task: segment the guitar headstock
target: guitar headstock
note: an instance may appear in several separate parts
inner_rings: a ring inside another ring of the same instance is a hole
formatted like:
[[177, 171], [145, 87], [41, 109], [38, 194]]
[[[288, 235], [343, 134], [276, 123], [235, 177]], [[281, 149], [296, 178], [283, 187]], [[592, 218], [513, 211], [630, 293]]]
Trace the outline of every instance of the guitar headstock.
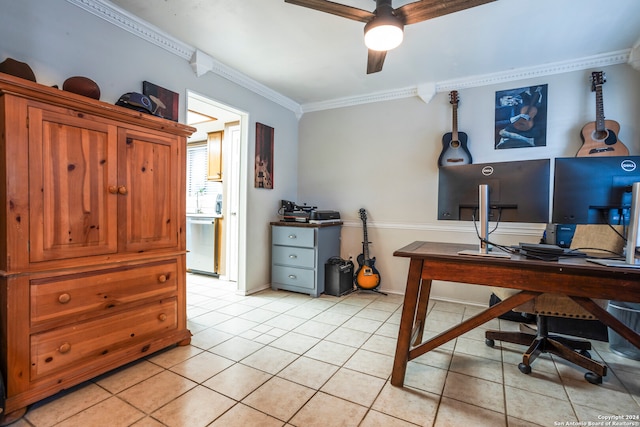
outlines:
[[450, 103], [453, 105], [457, 105], [459, 102], [458, 91], [454, 90], [452, 91], [451, 91], [449, 95], [450, 99]]
[[606, 77], [604, 72], [600, 71], [596, 72], [592, 72], [591, 79], [591, 91], [596, 91], [597, 86], [602, 86], [606, 81]]
[[359, 209], [360, 219], [364, 222], [366, 222], [367, 218], [366, 210], [364, 208], [360, 208], [362, 209]]

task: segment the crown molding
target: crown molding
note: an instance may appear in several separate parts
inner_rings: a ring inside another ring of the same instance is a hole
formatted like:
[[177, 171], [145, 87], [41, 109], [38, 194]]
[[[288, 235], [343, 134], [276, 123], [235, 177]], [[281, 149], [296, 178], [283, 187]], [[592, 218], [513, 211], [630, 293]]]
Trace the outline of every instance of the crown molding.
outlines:
[[[197, 49], [175, 38], [158, 28], [142, 20], [138, 17], [115, 5], [106, 0], [67, 0], [68, 2], [89, 12], [135, 35], [184, 59], [194, 66], [192, 59], [198, 57], [203, 58], [203, 53], [198, 51], [196, 56]], [[243, 87], [294, 112], [298, 118], [302, 116], [302, 110], [298, 103], [258, 82], [232, 68], [225, 65], [211, 57], [206, 55], [205, 60], [207, 69], [200, 68], [194, 71], [199, 76], [209, 71]]]
[[538, 66], [515, 69], [502, 72], [472, 76], [459, 79], [454, 79], [432, 83], [425, 83], [418, 86], [373, 93], [360, 96], [348, 97], [313, 103], [301, 104], [303, 113], [352, 106], [369, 103], [406, 98], [418, 96], [427, 104], [435, 93], [497, 84], [507, 82], [540, 77], [605, 66], [620, 64], [629, 62], [631, 49], [627, 49], [608, 53], [547, 64]]
[[538, 66], [515, 69], [501, 72], [436, 82], [426, 82], [415, 86], [370, 93], [365, 95], [340, 98], [312, 103], [300, 104], [207, 55], [193, 47], [173, 37], [156, 27], [106, 0], [67, 0], [68, 2], [89, 12], [127, 31], [188, 61], [198, 76], [210, 71], [275, 103], [294, 112], [298, 119], [306, 112], [310, 112], [413, 97], [418, 97], [428, 104], [436, 93], [467, 88], [478, 87], [531, 78], [535, 78], [598, 67], [628, 63], [636, 69], [640, 68], [638, 45], [633, 49], [629, 49]]
[[631, 50], [628, 61], [631, 66], [635, 69], [640, 71], [640, 39], [639, 39]]
[[515, 69], [501, 72], [475, 76], [459, 79], [455, 79], [439, 82], [437, 85], [437, 92], [447, 92], [451, 90], [499, 84], [505, 82], [536, 78], [565, 73], [625, 63], [628, 61], [631, 49], [626, 49], [607, 53], [557, 62], [530, 67]]
[[148, 23], [141, 21], [140, 18], [113, 4], [105, 0], [67, 0], [68, 2], [89, 12], [131, 33], [184, 59], [189, 60], [193, 54], [194, 48], [173, 37], [154, 26]]
[[418, 96], [418, 87], [406, 87], [399, 89], [394, 89], [386, 91], [375, 92], [360, 96], [338, 98], [330, 100], [303, 104], [301, 106], [303, 113], [340, 108], [364, 104], [407, 98]]

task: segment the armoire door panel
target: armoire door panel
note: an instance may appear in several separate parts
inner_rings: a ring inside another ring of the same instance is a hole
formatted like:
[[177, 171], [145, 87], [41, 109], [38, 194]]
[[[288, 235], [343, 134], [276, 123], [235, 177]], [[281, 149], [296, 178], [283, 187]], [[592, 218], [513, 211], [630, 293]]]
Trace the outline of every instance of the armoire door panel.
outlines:
[[161, 136], [155, 136], [147, 132], [141, 133], [128, 129], [121, 129], [119, 135], [120, 146], [119, 153], [119, 185], [126, 187], [119, 199], [119, 216], [126, 220], [122, 222], [119, 230], [121, 250], [126, 252], [178, 247], [179, 206], [172, 202], [179, 193], [178, 167], [178, 145], [174, 139]]
[[106, 190], [117, 181], [117, 127], [107, 122], [97, 121], [85, 116], [80, 117], [73, 115], [71, 111], [64, 113], [31, 107], [29, 111], [29, 140], [35, 142], [29, 146], [31, 168], [29, 172], [30, 213], [30, 261], [34, 262], [113, 253], [117, 252], [117, 198]]

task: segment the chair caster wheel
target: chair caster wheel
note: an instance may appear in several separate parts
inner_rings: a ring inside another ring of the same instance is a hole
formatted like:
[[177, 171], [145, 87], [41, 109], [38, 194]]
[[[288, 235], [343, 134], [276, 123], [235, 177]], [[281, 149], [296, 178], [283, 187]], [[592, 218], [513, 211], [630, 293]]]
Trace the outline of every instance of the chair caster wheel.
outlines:
[[589, 383], [597, 385], [602, 384], [603, 381], [602, 376], [596, 374], [592, 372], [586, 372], [584, 376], [585, 378]]
[[485, 339], [485, 344], [488, 346], [493, 348], [495, 344], [495, 341], [492, 339]]
[[579, 350], [578, 353], [590, 359], [592, 358], [590, 352], [586, 350]]
[[531, 368], [530, 366], [523, 363], [518, 364], [518, 368], [522, 373], [526, 374], [530, 374], [531, 372]]

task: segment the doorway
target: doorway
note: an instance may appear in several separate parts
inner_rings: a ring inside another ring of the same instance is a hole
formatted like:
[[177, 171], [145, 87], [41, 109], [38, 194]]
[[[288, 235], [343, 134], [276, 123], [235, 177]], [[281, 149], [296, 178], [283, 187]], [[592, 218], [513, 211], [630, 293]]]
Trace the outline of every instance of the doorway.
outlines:
[[[245, 286], [240, 273], [241, 262], [240, 255], [244, 246], [240, 240], [242, 228], [242, 167], [241, 159], [247, 143], [247, 114], [192, 91], [187, 91], [187, 123], [198, 130], [187, 139], [187, 215], [215, 215], [217, 223], [215, 244], [216, 248], [216, 273], [220, 279], [235, 283], [238, 292], [243, 294]], [[192, 159], [199, 159], [198, 153], [206, 153], [205, 162], [198, 162]]]

